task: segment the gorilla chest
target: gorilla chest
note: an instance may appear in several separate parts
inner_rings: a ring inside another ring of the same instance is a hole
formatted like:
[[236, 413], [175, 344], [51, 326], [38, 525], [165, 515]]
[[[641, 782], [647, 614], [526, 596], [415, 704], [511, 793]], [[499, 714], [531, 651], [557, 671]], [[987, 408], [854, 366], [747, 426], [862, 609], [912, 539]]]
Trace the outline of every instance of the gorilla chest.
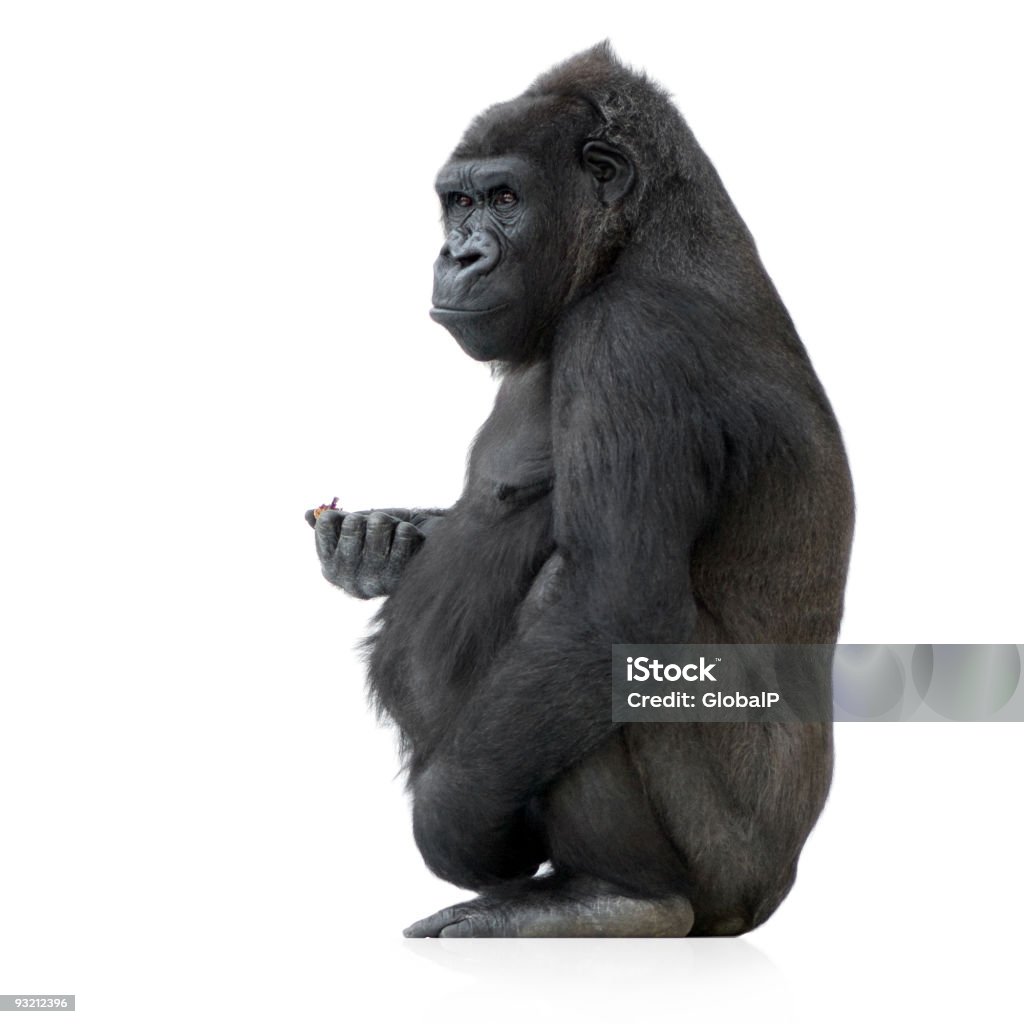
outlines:
[[497, 397], [494, 409], [478, 435], [470, 461], [466, 495], [475, 507], [486, 507], [497, 513], [519, 509], [544, 497], [551, 491], [554, 478], [549, 385], [544, 367], [504, 380]]

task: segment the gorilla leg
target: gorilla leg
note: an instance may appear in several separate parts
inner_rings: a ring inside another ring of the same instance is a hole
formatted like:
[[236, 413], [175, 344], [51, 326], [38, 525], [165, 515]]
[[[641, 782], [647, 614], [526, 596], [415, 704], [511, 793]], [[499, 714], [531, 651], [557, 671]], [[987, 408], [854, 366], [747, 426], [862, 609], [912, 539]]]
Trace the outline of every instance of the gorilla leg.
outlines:
[[656, 818], [685, 863], [687, 891], [695, 912], [694, 935], [735, 935], [759, 926], [773, 913], [793, 885], [799, 853], [824, 803], [831, 777], [832, 759], [831, 729], [828, 725], [716, 724], [645, 724], [626, 727], [625, 742]]
[[465, 937], [488, 936], [517, 937], [680, 937], [689, 934], [694, 916], [685, 892], [684, 866], [653, 815], [636, 772], [630, 768], [628, 751], [619, 733], [607, 745], [561, 779], [538, 810], [548, 838], [553, 873], [488, 889], [480, 898], [450, 907], [408, 928], [408, 937]]
[[793, 757], [792, 733], [775, 733], [755, 727], [644, 724], [626, 727], [606, 746], [560, 780], [549, 795], [543, 814], [555, 877], [596, 880], [598, 896], [608, 890], [659, 907], [650, 919], [655, 924], [666, 911], [678, 913], [679, 901], [686, 901], [694, 935], [736, 935], [759, 925], [778, 905], [793, 883], [795, 859], [821, 804], [815, 806], [804, 827], [808, 799], [791, 776], [800, 759]]
[[640, 936], [737, 935], [760, 925], [777, 907], [793, 884], [797, 856], [827, 792], [831, 751], [827, 731], [814, 727], [707, 726], [628, 726], [603, 748], [557, 781], [541, 808], [553, 873], [488, 889], [480, 898], [450, 907], [408, 928], [407, 936], [633, 937]]

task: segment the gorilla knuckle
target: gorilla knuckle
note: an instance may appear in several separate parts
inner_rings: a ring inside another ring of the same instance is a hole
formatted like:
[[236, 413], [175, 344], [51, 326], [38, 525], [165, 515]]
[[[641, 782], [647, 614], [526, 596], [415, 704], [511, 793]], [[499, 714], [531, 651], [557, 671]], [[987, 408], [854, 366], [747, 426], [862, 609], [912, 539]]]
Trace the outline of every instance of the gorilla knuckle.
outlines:
[[382, 511], [372, 511], [366, 519], [366, 527], [368, 532], [372, 531], [376, 533], [387, 532], [394, 528], [396, 521], [394, 517]]
[[364, 532], [366, 528], [366, 516], [360, 513], [346, 513], [341, 526], [341, 532], [343, 536], [349, 537], [358, 535]]
[[410, 544], [422, 541], [424, 535], [418, 528], [411, 523], [407, 522], [400, 522], [395, 529], [395, 537], [396, 541], [400, 541], [404, 544]]

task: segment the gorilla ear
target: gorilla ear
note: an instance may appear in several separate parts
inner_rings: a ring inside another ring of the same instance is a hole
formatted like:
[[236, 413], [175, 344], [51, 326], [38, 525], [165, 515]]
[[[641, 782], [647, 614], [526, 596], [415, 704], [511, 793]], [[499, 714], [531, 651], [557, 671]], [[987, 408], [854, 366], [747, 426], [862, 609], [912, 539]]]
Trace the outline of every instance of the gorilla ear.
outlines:
[[635, 174], [632, 161], [622, 151], [606, 142], [600, 141], [590, 141], [584, 144], [581, 157], [583, 165], [593, 177], [599, 198], [603, 204], [608, 205], [625, 197], [633, 186]]

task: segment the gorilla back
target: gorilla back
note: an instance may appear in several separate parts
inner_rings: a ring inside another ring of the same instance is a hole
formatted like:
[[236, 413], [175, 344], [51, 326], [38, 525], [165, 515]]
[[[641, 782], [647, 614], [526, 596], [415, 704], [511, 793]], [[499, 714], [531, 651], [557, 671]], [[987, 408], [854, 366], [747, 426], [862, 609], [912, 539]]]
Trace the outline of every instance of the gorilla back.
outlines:
[[[600, 45], [551, 70], [516, 100], [493, 107], [473, 123], [437, 179], [447, 235], [435, 266], [433, 315], [473, 358], [492, 363], [503, 377], [493, 411], [474, 441], [463, 494], [451, 510], [325, 511], [316, 522], [317, 546], [326, 578], [357, 596], [388, 595], [369, 641], [371, 687], [379, 710], [397, 723], [403, 739], [417, 844], [434, 873], [482, 895], [413, 924], [407, 935], [668, 935], [740, 933], [765, 921], [793, 884], [799, 852], [824, 803], [832, 769], [829, 725], [615, 724], [610, 717], [610, 648], [613, 643], [834, 643], [838, 633], [853, 524], [852, 488], [838, 426], [797, 334], [721, 181], [664, 92]], [[827, 671], [804, 685], [829, 687]]]

